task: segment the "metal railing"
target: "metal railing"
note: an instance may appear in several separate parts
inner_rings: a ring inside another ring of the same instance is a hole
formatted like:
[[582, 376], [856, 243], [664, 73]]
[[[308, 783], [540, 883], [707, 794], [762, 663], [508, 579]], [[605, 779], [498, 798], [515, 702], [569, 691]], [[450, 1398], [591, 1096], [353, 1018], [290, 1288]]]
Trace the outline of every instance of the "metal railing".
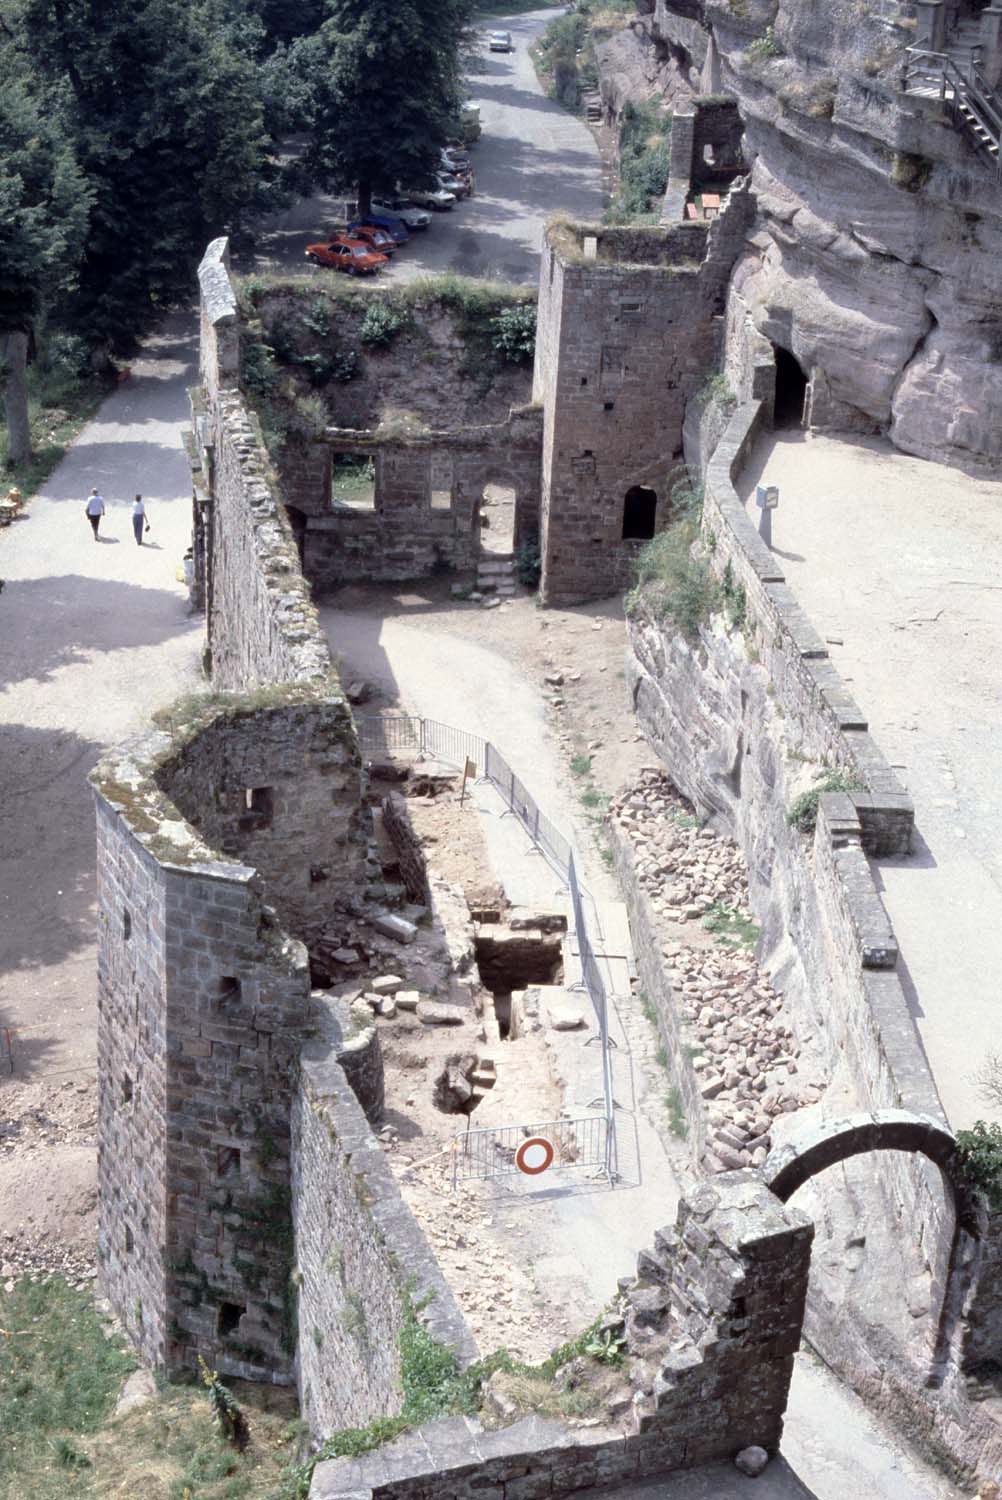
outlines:
[[956, 125], [967, 137], [971, 144], [991, 162], [998, 176], [1002, 176], [1002, 98], [979, 69], [980, 48], [973, 48], [969, 61], [962, 67], [947, 53], [912, 46], [907, 51], [901, 79], [902, 91], [936, 97]]
[[[413, 750], [462, 769], [468, 760], [477, 766], [477, 774], [492, 784], [532, 841], [569, 888], [583, 982], [597, 1018], [602, 1058], [602, 1115], [551, 1123], [554, 1129], [567, 1127], [585, 1133], [590, 1148], [560, 1162], [561, 1167], [601, 1165], [612, 1182], [617, 1174], [617, 1159], [608, 993], [593, 948], [583, 902], [588, 893], [578, 880], [573, 846], [549, 819], [495, 746], [479, 737], [432, 720], [414, 717], [361, 715], [355, 719], [361, 749], [366, 756], [390, 754], [395, 750]], [[499, 1175], [498, 1161], [506, 1160], [511, 1132], [515, 1132], [512, 1160], [519, 1140], [541, 1127], [516, 1126], [487, 1127], [457, 1136], [457, 1164], [453, 1181], [463, 1177]], [[459, 1171], [460, 1154], [467, 1161], [465, 1142], [482, 1137], [481, 1145], [471, 1147], [476, 1170]], [[601, 1163], [597, 1163], [592, 1147], [601, 1138]], [[589, 1133], [592, 1126], [602, 1126], [600, 1137]]]
[[519, 1148], [527, 1141], [546, 1141], [552, 1149], [552, 1161], [539, 1173], [594, 1168], [605, 1174], [608, 1170], [608, 1122], [602, 1114], [574, 1119], [564, 1119], [537, 1124], [490, 1127], [470, 1130], [456, 1137], [454, 1149], [453, 1184], [466, 1180], [482, 1180], [522, 1173], [525, 1169], [519, 1166], [517, 1159]]

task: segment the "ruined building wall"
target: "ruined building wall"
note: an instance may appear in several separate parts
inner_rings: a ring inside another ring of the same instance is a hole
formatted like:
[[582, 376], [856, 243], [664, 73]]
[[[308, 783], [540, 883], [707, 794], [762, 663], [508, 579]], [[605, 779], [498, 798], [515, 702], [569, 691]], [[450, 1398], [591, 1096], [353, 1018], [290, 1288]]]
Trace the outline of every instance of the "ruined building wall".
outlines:
[[[287, 446], [281, 477], [283, 496], [305, 519], [301, 539], [304, 573], [321, 590], [356, 581], [396, 581], [427, 576], [444, 569], [469, 571], [475, 568], [481, 550], [481, 509], [485, 488], [492, 484], [514, 488], [516, 508], [514, 548], [536, 537], [538, 526], [542, 413], [528, 407], [514, 409], [504, 423], [455, 431], [391, 438], [372, 432], [330, 428], [327, 440]], [[339, 503], [331, 497], [331, 459], [334, 452], [371, 455], [375, 463], [374, 504], [369, 508]]]
[[302, 691], [292, 685], [282, 692], [287, 701], [268, 708], [232, 706], [203, 727], [196, 741], [181, 743], [168, 769], [172, 797], [185, 817], [214, 849], [256, 869], [285, 927], [306, 941], [322, 933], [336, 906], [359, 901], [364, 888], [366, 819], [359, 797], [361, 762], [351, 713], [341, 696]]
[[105, 756], [93, 776], [101, 832], [98, 863], [102, 897], [99, 980], [99, 1248], [104, 1286], [127, 1331], [154, 1364], [172, 1370], [195, 1367], [199, 1353], [226, 1373], [258, 1379], [290, 1379], [292, 1346], [286, 1309], [291, 1262], [289, 1211], [289, 1123], [292, 1067], [310, 1001], [306, 950], [283, 934], [247, 867], [216, 854], [188, 827], [157, 777], [172, 748], [169, 734], [152, 734]]
[[629, 582], [642, 538], [623, 537], [626, 494], [638, 486], [656, 495], [655, 530], [661, 530], [670, 517], [667, 476], [683, 457], [683, 420], [687, 403], [714, 367], [719, 354], [726, 278], [743, 235], [750, 204], [739, 188], [724, 214], [710, 226], [695, 224], [653, 229], [555, 223], [548, 229], [541, 272], [534, 393], [544, 408], [541, 514], [542, 598], [547, 604], [566, 604], [604, 595]]
[[374, 1500], [470, 1500], [489, 1493], [496, 1500], [557, 1499], [591, 1487], [629, 1483], [731, 1457], [750, 1443], [778, 1451], [794, 1355], [799, 1344], [813, 1229], [804, 1215], [777, 1202], [754, 1172], [723, 1175], [681, 1201], [675, 1227], [656, 1234], [654, 1249], [639, 1256], [637, 1280], [625, 1285], [625, 1318], [618, 1323], [628, 1349], [625, 1379], [636, 1387], [633, 1404], [618, 1424], [597, 1414], [594, 1427], [573, 1427], [532, 1416], [496, 1431], [484, 1431], [476, 1420], [454, 1419], [430, 1423], [371, 1455], [317, 1464], [309, 1500], [347, 1500], [362, 1495]]
[[404, 1291], [418, 1305], [429, 1299], [421, 1318], [435, 1339], [454, 1348], [462, 1367], [477, 1357], [477, 1348], [419, 1226], [403, 1201], [383, 1154], [335, 1056], [340, 1037], [334, 1018], [322, 1002], [314, 1014], [320, 1036], [304, 1048], [292, 1119], [292, 1176], [296, 1253], [299, 1388], [302, 1414], [316, 1440], [344, 1427], [365, 1425], [376, 1416], [394, 1415], [400, 1408], [400, 1337], [404, 1319]]

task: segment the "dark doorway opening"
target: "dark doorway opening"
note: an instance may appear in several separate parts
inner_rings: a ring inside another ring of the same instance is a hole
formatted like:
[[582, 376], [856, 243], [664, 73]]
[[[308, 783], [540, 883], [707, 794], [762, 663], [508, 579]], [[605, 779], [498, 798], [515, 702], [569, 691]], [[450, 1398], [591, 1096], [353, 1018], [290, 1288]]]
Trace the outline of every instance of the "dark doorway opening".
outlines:
[[495, 1013], [501, 1040], [513, 1040], [520, 1034], [512, 999], [512, 995], [534, 985], [558, 985], [563, 979], [562, 937], [559, 933], [540, 935], [517, 932], [500, 931], [497, 935], [478, 935], [474, 942], [478, 967], [483, 984], [492, 993]]
[[790, 352], [774, 344], [776, 370], [774, 416], [774, 427], [779, 428], [802, 427], [803, 423], [808, 378], [795, 356]]
[[295, 542], [299, 555], [301, 566], [303, 563], [306, 532], [308, 523], [306, 513], [296, 506], [287, 504], [286, 509]]
[[655, 531], [657, 496], [654, 490], [640, 486], [635, 486], [628, 490], [624, 499], [622, 534], [623, 539], [647, 540], [653, 538]]

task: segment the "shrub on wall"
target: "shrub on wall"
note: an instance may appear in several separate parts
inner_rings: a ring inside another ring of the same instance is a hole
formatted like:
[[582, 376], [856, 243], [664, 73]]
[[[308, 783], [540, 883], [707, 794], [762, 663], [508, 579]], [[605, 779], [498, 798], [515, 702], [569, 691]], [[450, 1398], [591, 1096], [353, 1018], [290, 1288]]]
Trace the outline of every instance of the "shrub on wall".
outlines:
[[535, 348], [537, 312], [535, 303], [520, 303], [501, 310], [491, 321], [491, 344], [506, 362], [518, 365], [527, 364], [533, 360]]
[[982, 1192], [993, 1209], [1002, 1208], [1002, 1126], [994, 1122], [987, 1124], [979, 1119], [970, 1131], [960, 1130], [956, 1134], [958, 1156], [966, 1180]]

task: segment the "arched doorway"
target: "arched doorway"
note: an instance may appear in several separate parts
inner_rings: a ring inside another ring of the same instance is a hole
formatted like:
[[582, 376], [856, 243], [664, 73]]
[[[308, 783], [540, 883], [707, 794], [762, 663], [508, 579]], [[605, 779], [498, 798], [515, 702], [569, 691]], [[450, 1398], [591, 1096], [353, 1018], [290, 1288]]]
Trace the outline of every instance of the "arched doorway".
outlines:
[[790, 351], [773, 344], [776, 368], [774, 411], [774, 427], [779, 428], [790, 428], [803, 426], [808, 378], [795, 356]]
[[652, 489], [640, 485], [629, 488], [624, 498], [622, 529], [622, 540], [650, 540], [655, 534], [657, 503], [657, 493]]

